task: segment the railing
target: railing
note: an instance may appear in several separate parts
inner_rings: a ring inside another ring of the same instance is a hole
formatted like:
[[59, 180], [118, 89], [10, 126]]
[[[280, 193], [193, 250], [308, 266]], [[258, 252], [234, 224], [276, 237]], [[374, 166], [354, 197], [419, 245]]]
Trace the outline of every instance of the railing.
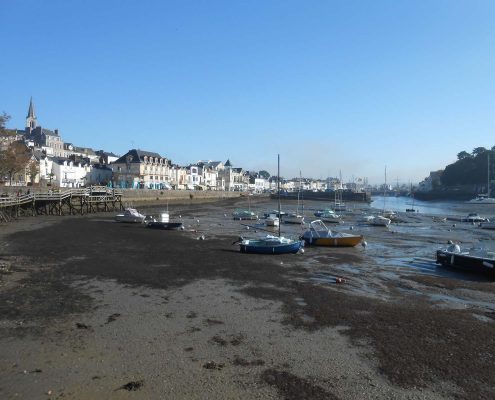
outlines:
[[62, 191], [39, 193], [32, 193], [18, 196], [0, 197], [0, 207], [4, 207], [20, 205], [36, 201], [53, 201], [57, 200], [59, 201], [64, 200], [70, 197], [80, 197], [84, 196], [89, 198], [90, 201], [108, 200], [109, 198], [122, 197], [122, 190], [114, 189], [103, 186], [93, 186], [88, 188], [69, 189]]

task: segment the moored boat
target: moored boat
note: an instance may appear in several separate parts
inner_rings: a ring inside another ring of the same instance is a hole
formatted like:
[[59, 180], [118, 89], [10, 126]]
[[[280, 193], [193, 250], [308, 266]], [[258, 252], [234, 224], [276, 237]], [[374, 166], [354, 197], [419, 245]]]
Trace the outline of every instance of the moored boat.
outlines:
[[256, 220], [258, 219], [258, 215], [253, 212], [254, 211], [246, 210], [242, 210], [238, 209], [240, 210], [236, 210], [232, 213], [233, 219], [238, 220]]
[[353, 247], [362, 242], [364, 236], [338, 232], [334, 232], [327, 228], [325, 224], [320, 220], [315, 220], [310, 223], [310, 228], [300, 237], [309, 245], [339, 247]]
[[469, 213], [467, 216], [467, 217], [461, 219], [461, 222], [469, 222], [474, 223], [485, 222], [489, 222], [491, 221], [487, 218], [485, 218], [480, 216], [476, 213]]
[[297, 213], [290, 213], [283, 217], [283, 219], [284, 223], [295, 224], [304, 224], [304, 216], [301, 215]]
[[487, 154], [487, 193], [485, 194], [478, 194], [475, 198], [468, 201], [468, 203], [481, 204], [495, 204], [495, 198], [490, 197], [491, 192], [490, 187], [490, 152], [486, 152]]
[[119, 214], [118, 213], [115, 217], [116, 222], [131, 223], [142, 223], [145, 219], [145, 215], [144, 215], [140, 213], [135, 209], [129, 207], [125, 209], [123, 213]]
[[481, 273], [486, 274], [492, 277], [495, 277], [495, 252], [488, 251], [485, 249], [477, 248], [473, 248], [467, 251], [461, 251], [459, 245], [451, 244], [445, 249], [436, 251], [436, 263], [444, 266], [457, 268], [471, 272]]
[[179, 230], [184, 228], [182, 222], [170, 222], [170, 217], [168, 213], [161, 213], [158, 218], [153, 217], [147, 218], [146, 223], [146, 227], [151, 229], [168, 230]]
[[[278, 236], [268, 235], [266, 237], [254, 239], [247, 239], [240, 237], [239, 240], [233, 243], [239, 243], [241, 252], [246, 253], [269, 254], [279, 254], [296, 253], [300, 251], [303, 252], [304, 240], [298, 240], [282, 237], [280, 233], [280, 223], [278, 229]], [[280, 156], [278, 154], [277, 190], [279, 194], [278, 203], [278, 211], [277, 215], [281, 216], [280, 193]]]
[[267, 226], [274, 227], [278, 227], [280, 222], [279, 218], [274, 214], [270, 214], [265, 220], [265, 225]]
[[300, 240], [295, 240], [283, 237], [268, 235], [266, 237], [254, 239], [239, 238], [241, 239], [239, 243], [241, 252], [244, 253], [269, 254], [280, 254], [297, 253], [304, 247], [304, 241]]
[[[319, 213], [319, 217], [323, 222], [332, 223], [338, 223], [342, 222], [341, 220], [341, 216], [337, 214], [332, 210], [324, 210], [323, 212]], [[316, 217], [316, 212], [315, 215]]]

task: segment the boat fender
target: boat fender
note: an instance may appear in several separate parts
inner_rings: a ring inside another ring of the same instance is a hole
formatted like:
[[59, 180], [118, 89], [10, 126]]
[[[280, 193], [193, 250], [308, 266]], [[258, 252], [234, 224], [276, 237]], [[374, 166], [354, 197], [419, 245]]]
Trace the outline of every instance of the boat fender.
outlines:
[[485, 266], [485, 267], [493, 269], [494, 267], [494, 265], [488, 262], [484, 261], [483, 262], [483, 266]]

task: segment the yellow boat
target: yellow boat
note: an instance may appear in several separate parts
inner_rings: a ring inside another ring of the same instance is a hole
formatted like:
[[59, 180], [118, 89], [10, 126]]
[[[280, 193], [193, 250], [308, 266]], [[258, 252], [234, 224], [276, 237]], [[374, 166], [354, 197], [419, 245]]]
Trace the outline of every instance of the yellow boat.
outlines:
[[315, 220], [310, 223], [310, 229], [303, 234], [301, 238], [305, 241], [307, 245], [339, 247], [353, 247], [362, 242], [364, 236], [337, 232], [333, 232], [329, 229], [326, 226], [321, 220]]

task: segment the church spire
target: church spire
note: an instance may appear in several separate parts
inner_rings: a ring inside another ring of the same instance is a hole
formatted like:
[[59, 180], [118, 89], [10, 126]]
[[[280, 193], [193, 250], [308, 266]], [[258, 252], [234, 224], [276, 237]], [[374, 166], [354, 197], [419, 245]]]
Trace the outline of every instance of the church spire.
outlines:
[[30, 130], [31, 130], [37, 127], [37, 120], [35, 114], [33, 102], [31, 96], [30, 101], [29, 108], [27, 117], [26, 118], [26, 128]]

